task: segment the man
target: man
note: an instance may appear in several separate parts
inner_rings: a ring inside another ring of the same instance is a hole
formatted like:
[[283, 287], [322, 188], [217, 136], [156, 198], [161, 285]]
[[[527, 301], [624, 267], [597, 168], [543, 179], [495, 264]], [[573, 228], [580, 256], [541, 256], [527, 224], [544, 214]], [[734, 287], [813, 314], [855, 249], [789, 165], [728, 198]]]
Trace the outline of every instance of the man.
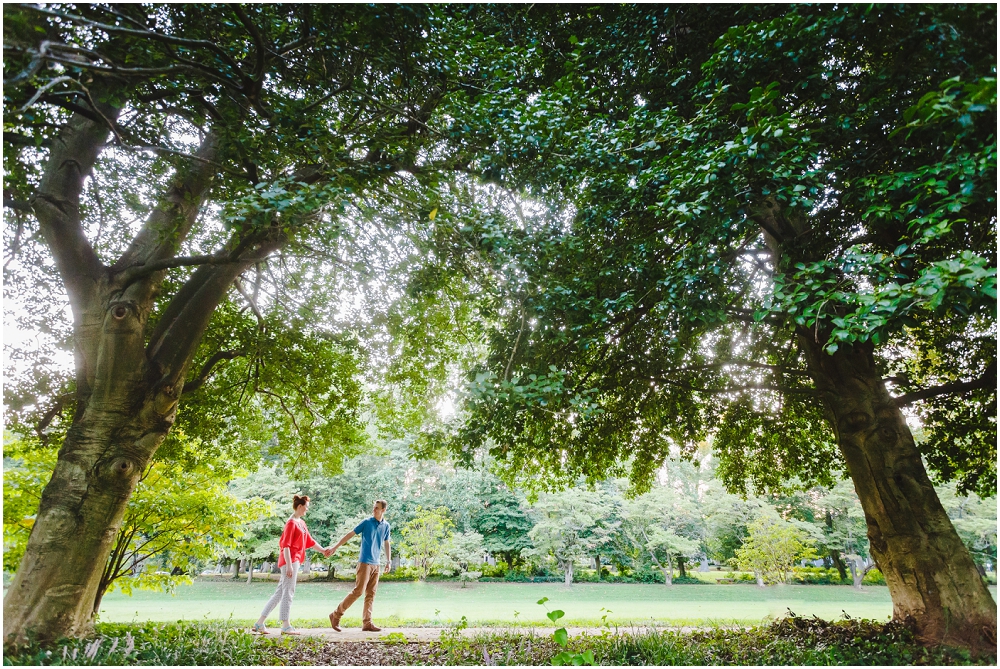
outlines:
[[356, 535], [361, 535], [361, 548], [355, 586], [329, 617], [333, 630], [340, 632], [339, 622], [346, 610], [364, 593], [365, 597], [363, 608], [363, 631], [377, 632], [381, 630], [372, 624], [372, 607], [379, 579], [379, 569], [381, 550], [384, 545], [386, 560], [385, 572], [388, 573], [391, 567], [390, 524], [383, 519], [387, 506], [385, 500], [376, 500], [373, 507], [373, 516], [361, 522], [350, 532], [340, 539], [336, 545], [332, 547], [331, 554], [336, 552], [340, 547]]

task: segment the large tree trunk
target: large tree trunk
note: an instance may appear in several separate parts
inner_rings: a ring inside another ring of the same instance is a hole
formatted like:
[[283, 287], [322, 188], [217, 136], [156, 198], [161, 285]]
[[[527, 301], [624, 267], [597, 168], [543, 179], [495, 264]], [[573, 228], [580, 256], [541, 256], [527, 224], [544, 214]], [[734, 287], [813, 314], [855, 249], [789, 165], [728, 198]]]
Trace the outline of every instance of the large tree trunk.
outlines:
[[[933, 488], [905, 420], [877, 369], [871, 343], [843, 344], [832, 356], [823, 350], [827, 337], [822, 329], [799, 329], [798, 342], [807, 359], [809, 374], [820, 393], [826, 419], [833, 429], [865, 514], [872, 557], [884, 575], [891, 594], [896, 619], [913, 618], [920, 638], [925, 643], [964, 646], [976, 652], [996, 649], [997, 605], [976, 570], [970, 554], [960, 539]], [[751, 214], [760, 225], [775, 268], [782, 267], [786, 241], [800, 239], [809, 232], [807, 220], [799, 213], [785, 211], [774, 199], [764, 198]]]
[[[830, 549], [830, 556], [834, 566], [838, 571], [841, 580], [847, 580], [847, 575], [845, 566], [840, 556], [840, 550], [836, 549]], [[833, 527], [833, 521], [831, 512], [828, 509], [825, 514], [825, 523], [828, 529], [832, 531]]]
[[564, 572], [564, 583], [567, 587], [572, 585], [574, 569], [573, 560], [563, 560]]
[[800, 333], [800, 343], [806, 352], [810, 373], [822, 395], [828, 421], [832, 425], [865, 513], [872, 556], [885, 577], [890, 591], [896, 619], [914, 618], [920, 638], [927, 643], [941, 643], [968, 647], [975, 651], [996, 649], [997, 605], [981, 579], [971, 557], [942, 506], [929, 479], [904, 418], [877, 371], [870, 343], [843, 347], [829, 356], [811, 333]]
[[[117, 321], [115, 307], [111, 308], [105, 328], [107, 340], [97, 363], [97, 383], [89, 402], [78, 410], [78, 417], [66, 436], [53, 476], [44, 490], [22, 563], [4, 599], [4, 634], [6, 640], [21, 641], [30, 629], [39, 640], [85, 634], [90, 628], [104, 570], [116, 538], [128, 500], [140, 476], [172, 422], [174, 405], [160, 401], [159, 393], [145, 399], [136, 383], [143, 373], [143, 344], [141, 334]], [[140, 396], [137, 404], [133, 393]]]
[[855, 559], [849, 557], [849, 565], [853, 587], [857, 589], [862, 589], [862, 583], [865, 573], [865, 571], [860, 567]]
[[[128, 501], [142, 473], [172, 425], [188, 368], [213, 312], [240, 273], [285, 242], [280, 228], [270, 228], [197, 269], [164, 309], [151, 333], [146, 327], [167, 267], [198, 216], [215, 171], [211, 160], [218, 148], [214, 135], [205, 136], [198, 159], [178, 171], [127, 250], [111, 268], [103, 264], [85, 236], [80, 216], [80, 192], [109, 133], [105, 125], [76, 114], [64, 127], [53, 146], [32, 205], [67, 292], [73, 313], [76, 375], [76, 409], [50, 482], [46, 485], [21, 565], [4, 599], [4, 645], [24, 643], [30, 636], [41, 641], [84, 634], [90, 629], [100, 583]], [[101, 104], [104, 118], [115, 119], [119, 110]]]
[[836, 549], [831, 549], [830, 552], [831, 559], [835, 568], [837, 569], [841, 580], [847, 580], [847, 572], [843, 561], [840, 555], [840, 551]]

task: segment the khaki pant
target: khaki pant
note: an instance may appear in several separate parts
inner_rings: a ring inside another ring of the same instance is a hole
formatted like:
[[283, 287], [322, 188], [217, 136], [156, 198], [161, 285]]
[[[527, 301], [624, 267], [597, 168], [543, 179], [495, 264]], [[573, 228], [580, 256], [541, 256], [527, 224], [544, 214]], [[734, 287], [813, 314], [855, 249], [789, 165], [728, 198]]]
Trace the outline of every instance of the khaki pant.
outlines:
[[356, 581], [354, 589], [347, 595], [337, 608], [334, 614], [337, 621], [341, 618], [349, 607], [364, 593], [365, 597], [362, 617], [363, 625], [371, 625], [373, 603], [378, 584], [380, 571], [379, 566], [366, 563], [359, 563], [356, 575]]

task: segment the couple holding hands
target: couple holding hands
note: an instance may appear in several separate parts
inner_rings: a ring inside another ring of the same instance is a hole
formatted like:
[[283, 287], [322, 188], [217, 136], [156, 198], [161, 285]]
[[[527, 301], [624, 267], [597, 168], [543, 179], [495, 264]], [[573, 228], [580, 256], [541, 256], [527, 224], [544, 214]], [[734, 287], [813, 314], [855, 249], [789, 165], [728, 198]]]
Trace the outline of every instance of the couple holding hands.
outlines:
[[303, 519], [310, 505], [310, 497], [295, 495], [293, 499], [293, 513], [287, 522], [279, 541], [279, 558], [280, 580], [276, 591], [268, 601], [252, 631], [258, 633], [268, 633], [264, 622], [274, 608], [280, 604], [281, 634], [299, 635], [290, 622], [290, 609], [295, 590], [298, 570], [307, 549], [311, 548], [329, 557], [354, 536], [361, 536], [361, 548], [355, 586], [329, 617], [332, 628], [340, 632], [339, 622], [345, 611], [364, 593], [363, 630], [376, 632], [381, 630], [372, 624], [372, 607], [378, 583], [381, 552], [384, 545], [386, 556], [385, 573], [389, 572], [391, 566], [390, 525], [383, 519], [387, 506], [385, 500], [375, 500], [371, 517], [364, 520], [331, 547], [323, 548], [312, 538]]

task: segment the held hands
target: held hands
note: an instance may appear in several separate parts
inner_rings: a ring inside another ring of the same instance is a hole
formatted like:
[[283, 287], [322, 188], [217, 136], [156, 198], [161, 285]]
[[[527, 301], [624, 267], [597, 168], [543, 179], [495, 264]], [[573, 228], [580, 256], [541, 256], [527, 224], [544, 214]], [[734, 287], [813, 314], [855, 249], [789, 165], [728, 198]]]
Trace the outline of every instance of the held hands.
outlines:
[[332, 546], [330, 547], [325, 548], [320, 552], [322, 552], [325, 558], [329, 558], [331, 555], [335, 553], [336, 549], [336, 548]]

